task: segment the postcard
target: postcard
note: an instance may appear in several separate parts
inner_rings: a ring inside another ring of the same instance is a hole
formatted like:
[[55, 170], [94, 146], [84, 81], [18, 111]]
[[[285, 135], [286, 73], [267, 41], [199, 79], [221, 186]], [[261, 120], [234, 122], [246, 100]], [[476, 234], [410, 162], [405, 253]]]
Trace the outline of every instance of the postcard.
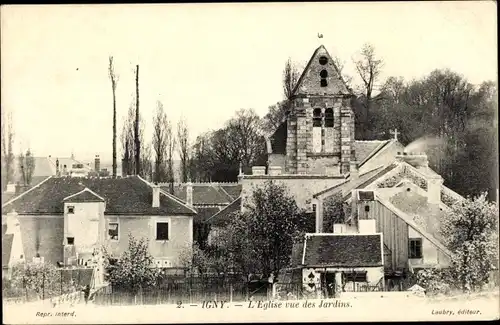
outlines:
[[1, 7], [1, 93], [2, 277], [3, 322], [16, 324], [129, 323], [310, 322], [492, 320], [499, 319], [498, 178], [498, 109], [496, 3], [487, 1], [445, 2], [245, 3], [72, 5], [9, 5]]

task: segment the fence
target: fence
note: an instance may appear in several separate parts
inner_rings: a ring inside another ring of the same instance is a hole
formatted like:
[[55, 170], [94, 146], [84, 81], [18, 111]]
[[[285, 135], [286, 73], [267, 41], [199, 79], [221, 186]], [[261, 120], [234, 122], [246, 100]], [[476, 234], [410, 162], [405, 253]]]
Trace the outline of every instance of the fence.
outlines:
[[271, 288], [266, 281], [249, 281], [229, 279], [209, 278], [186, 278], [182, 282], [172, 283], [172, 282], [156, 287], [138, 290], [137, 292], [133, 292], [126, 288], [122, 288], [109, 286], [97, 292], [93, 300], [95, 304], [104, 305], [136, 305], [176, 304], [180, 302], [184, 304], [191, 304], [200, 303], [204, 301], [241, 301], [279, 299], [290, 299], [291, 292], [296, 299], [302, 298], [301, 291], [302, 285], [297, 283], [293, 284], [274, 284], [280, 290], [275, 290], [276, 295], [273, 298]]
[[52, 270], [48, 272], [42, 272], [37, 274], [33, 274], [19, 278], [14, 277], [10, 279], [3, 279], [2, 284], [2, 288], [3, 300], [7, 302], [30, 302], [38, 300], [43, 300], [54, 297], [70, 294], [81, 290], [85, 285], [91, 285], [93, 274], [93, 269], [89, 268], [75, 269], [62, 269]]

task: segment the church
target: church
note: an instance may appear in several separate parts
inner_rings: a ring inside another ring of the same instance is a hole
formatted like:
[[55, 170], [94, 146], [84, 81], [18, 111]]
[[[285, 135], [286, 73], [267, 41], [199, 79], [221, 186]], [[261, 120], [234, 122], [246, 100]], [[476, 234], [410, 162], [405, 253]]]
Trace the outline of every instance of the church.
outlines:
[[[299, 206], [315, 216], [315, 232], [306, 234], [304, 241], [295, 247], [292, 253], [292, 266], [308, 291], [327, 286], [346, 289], [346, 285], [353, 287], [361, 285], [372, 290], [387, 290], [392, 278], [404, 278], [408, 273], [419, 269], [433, 267], [446, 267], [450, 260], [450, 253], [444, 245], [439, 233], [440, 220], [454, 203], [463, 199], [460, 195], [443, 185], [443, 179], [429, 167], [426, 153], [405, 152], [405, 147], [397, 140], [397, 130], [393, 131], [394, 139], [367, 141], [355, 139], [354, 106], [357, 98], [346, 84], [328, 51], [322, 44], [314, 52], [298, 81], [291, 99], [291, 108], [278, 128], [266, 138], [268, 159], [267, 166], [253, 166], [251, 175], [239, 174], [239, 182], [242, 187], [241, 196], [211, 219], [223, 218], [232, 211], [243, 209], [252, 192], [252, 188], [270, 180], [284, 184]], [[344, 221], [325, 228], [325, 205], [329, 198], [340, 196], [344, 203], [351, 208]]]

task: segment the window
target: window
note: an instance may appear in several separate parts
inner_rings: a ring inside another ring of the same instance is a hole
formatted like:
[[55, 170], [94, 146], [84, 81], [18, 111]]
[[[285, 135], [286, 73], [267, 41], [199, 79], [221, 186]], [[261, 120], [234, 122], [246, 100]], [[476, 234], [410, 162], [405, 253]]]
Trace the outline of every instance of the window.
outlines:
[[316, 204], [312, 204], [312, 210], [315, 214], [316, 210]]
[[321, 56], [319, 59], [319, 63], [322, 65], [326, 65], [328, 62], [328, 58], [325, 56]]
[[333, 127], [333, 109], [331, 108], [327, 108], [325, 111], [325, 127]]
[[156, 240], [169, 240], [169, 223], [167, 222], [157, 222], [156, 225]]
[[74, 245], [74, 237], [67, 237], [67, 245]]
[[322, 122], [321, 109], [319, 108], [315, 108], [313, 112], [313, 127], [321, 127]]
[[365, 212], [369, 212], [370, 210], [370, 209], [369, 205], [365, 205]]
[[422, 258], [422, 239], [420, 238], [410, 238], [409, 243], [409, 258]]
[[115, 240], [115, 241], [119, 240], [119, 226], [118, 222], [111, 222], [109, 223], [108, 224], [108, 239], [111, 240]]
[[367, 275], [366, 271], [361, 271], [359, 272], [343, 272], [344, 283], [345, 282], [367, 282]]
[[325, 70], [322, 70], [320, 73], [321, 81], [320, 83], [321, 87], [326, 87], [328, 84], [327, 80], [328, 74], [329, 73]]
[[70, 214], [74, 214], [74, 206], [68, 206], [67, 209], [67, 213]]

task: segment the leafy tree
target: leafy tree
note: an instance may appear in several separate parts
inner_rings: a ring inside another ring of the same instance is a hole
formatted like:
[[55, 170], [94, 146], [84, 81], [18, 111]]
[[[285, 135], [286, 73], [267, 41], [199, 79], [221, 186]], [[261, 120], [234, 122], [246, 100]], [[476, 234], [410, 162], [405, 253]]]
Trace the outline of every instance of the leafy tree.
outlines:
[[289, 264], [292, 247], [295, 241], [300, 240], [307, 227], [308, 215], [299, 209], [294, 199], [288, 192], [286, 187], [282, 184], [278, 184], [268, 180], [263, 186], [255, 188], [253, 192], [250, 200], [243, 215], [243, 220], [247, 229], [247, 239], [252, 251], [255, 254], [254, 261], [260, 261], [260, 273], [267, 277], [273, 270], [276, 273], [282, 268]]
[[350, 216], [350, 206], [343, 202], [341, 194], [336, 194], [329, 197], [324, 201], [323, 210], [323, 231], [328, 232], [332, 232], [334, 224], [340, 223], [344, 223], [346, 220], [346, 216]]
[[61, 274], [62, 271], [57, 269], [53, 264], [45, 263], [18, 263], [12, 267], [12, 275], [9, 287], [7, 290], [9, 294], [20, 296], [24, 295], [28, 292], [34, 292], [38, 299], [42, 299], [62, 294], [62, 293], [76, 290], [76, 287], [69, 281], [63, 281]]
[[117, 287], [126, 288], [132, 292], [137, 293], [142, 288], [150, 287], [155, 285], [158, 277], [158, 269], [154, 267], [154, 257], [149, 253], [148, 244], [144, 238], [138, 239], [129, 234], [129, 238], [128, 249], [116, 260], [109, 254], [105, 252], [105, 257], [107, 273], [107, 279], [112, 285]]
[[474, 198], [468, 198], [457, 204], [451, 207], [451, 211], [442, 221], [441, 232], [447, 246], [453, 254], [452, 259], [452, 271], [454, 275], [454, 279], [459, 283], [463, 291], [467, 291], [480, 289], [482, 285], [488, 282], [489, 274], [495, 264], [498, 264], [498, 250], [497, 252], [498, 238], [497, 226], [498, 220], [498, 207], [495, 203], [491, 203], [486, 200], [486, 192]]
[[224, 127], [215, 131], [207, 133], [199, 137], [194, 146], [194, 154], [192, 158], [193, 164], [192, 169], [197, 170], [199, 173], [193, 173], [194, 180], [201, 181], [236, 181], [239, 172], [240, 162], [248, 170], [254, 165], [265, 164], [266, 159], [265, 142], [262, 130], [262, 125], [261, 120], [254, 110], [250, 109], [244, 109], [237, 111], [236, 115], [227, 121]]
[[181, 252], [180, 257], [180, 262], [182, 266], [186, 268], [188, 272], [195, 274], [204, 275], [210, 271], [214, 264], [213, 257], [209, 255], [206, 251], [202, 250], [197, 243], [194, 243], [193, 246], [188, 248]]

